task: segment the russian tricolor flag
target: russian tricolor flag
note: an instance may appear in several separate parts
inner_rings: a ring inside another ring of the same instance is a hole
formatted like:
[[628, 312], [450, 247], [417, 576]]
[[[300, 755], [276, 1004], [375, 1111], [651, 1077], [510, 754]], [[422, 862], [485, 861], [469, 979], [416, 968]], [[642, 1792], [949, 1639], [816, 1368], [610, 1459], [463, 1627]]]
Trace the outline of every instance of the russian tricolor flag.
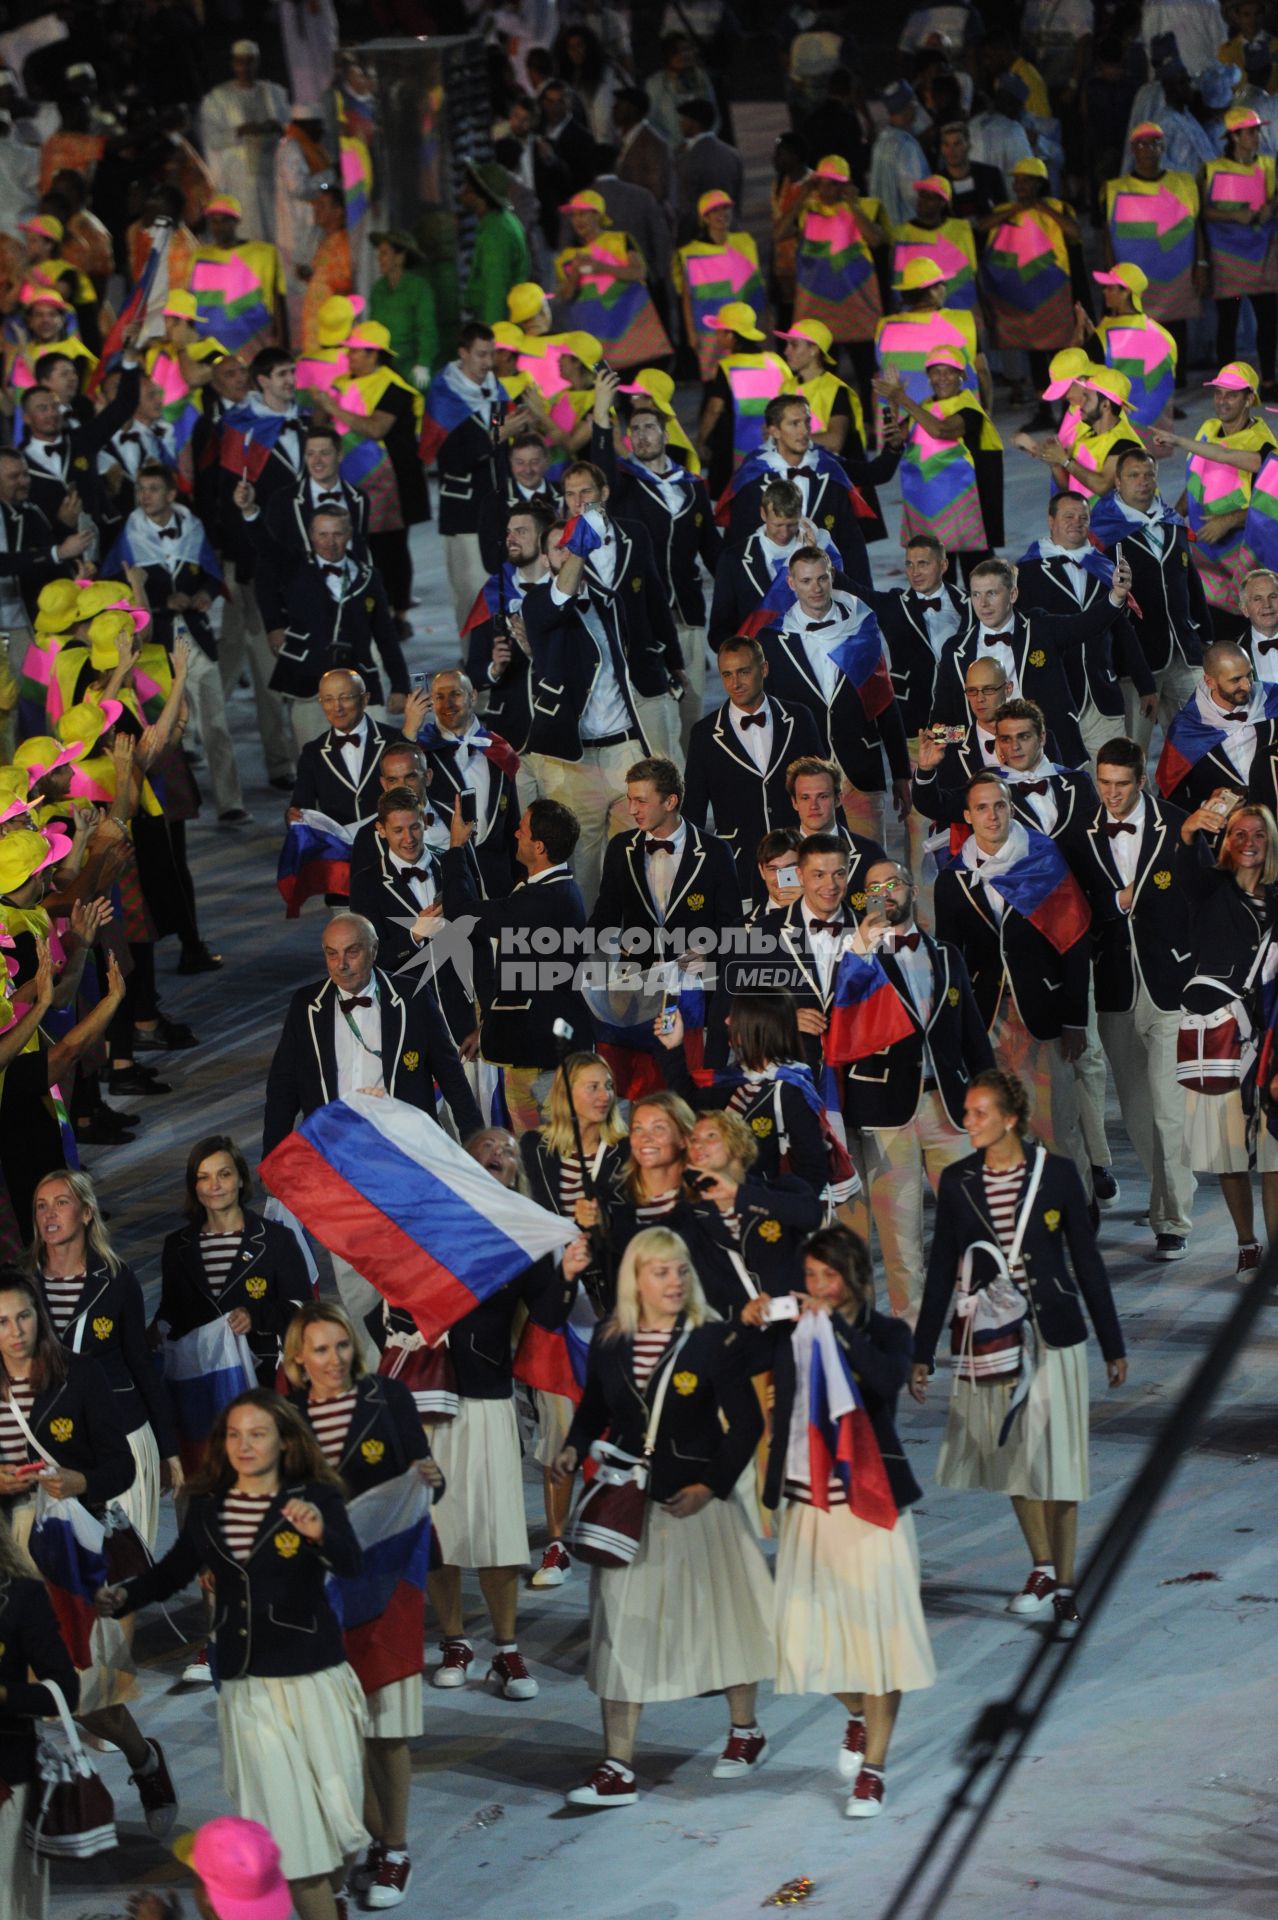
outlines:
[[316, 895], [349, 895], [351, 846], [355, 829], [336, 822], [318, 810], [302, 809], [302, 820], [288, 824], [277, 867], [277, 887], [285, 903], [287, 918], [297, 918], [304, 901]]
[[[1199, 762], [1225, 742], [1228, 726], [1214, 727], [1204, 719], [1196, 699], [1192, 698], [1174, 718], [1167, 730], [1156, 773], [1156, 781], [1163, 798], [1170, 798]], [[1263, 698], [1265, 719], [1278, 718], [1278, 683], [1264, 683], [1260, 689]]]
[[150, 245], [137, 280], [103, 344], [99, 361], [86, 382], [86, 394], [94, 395], [106, 374], [118, 365], [123, 351], [125, 334], [135, 322], [140, 323], [139, 337], [144, 339], [163, 332], [163, 309], [169, 290], [168, 250], [173, 230], [171, 221], [163, 218], [148, 229]]
[[[1091, 921], [1090, 907], [1055, 842], [1045, 834], [1022, 828], [1027, 844], [1025, 853], [1003, 872], [989, 876], [997, 892], [1062, 953], [1068, 951], [1089, 929]], [[1014, 823], [1013, 834], [1019, 829], [1019, 823]]]
[[220, 1412], [241, 1393], [258, 1385], [254, 1356], [244, 1336], [234, 1334], [223, 1316], [167, 1344], [163, 1350], [165, 1378], [170, 1391], [179, 1438], [179, 1455], [188, 1474], [199, 1464], [211, 1425]]
[[828, 1512], [830, 1480], [835, 1477], [844, 1486], [849, 1509], [864, 1522], [889, 1530], [895, 1527], [898, 1511], [870, 1417], [865, 1408], [850, 1362], [837, 1340], [829, 1316], [818, 1312], [803, 1315], [795, 1332], [796, 1362], [806, 1348], [808, 1357], [808, 1409], [809, 1473], [812, 1505]]
[[632, 1102], [649, 1093], [665, 1089], [666, 1083], [658, 1063], [661, 1045], [652, 1028], [657, 1012], [677, 1005], [684, 1027], [684, 1053], [690, 1073], [699, 1074], [704, 1058], [706, 999], [702, 976], [682, 971], [675, 962], [662, 962], [647, 970], [625, 961], [617, 973], [611, 967], [603, 984], [585, 983], [584, 994], [595, 1028], [595, 1046], [610, 1068], [618, 1098]]
[[447, 368], [433, 378], [425, 397], [423, 424], [419, 440], [418, 452], [423, 465], [430, 466], [449, 435], [472, 417], [472, 409], [468, 401], [454, 389], [448, 377]]
[[30, 1541], [30, 1555], [44, 1578], [59, 1628], [74, 1665], [83, 1672], [94, 1664], [90, 1642], [97, 1619], [94, 1601], [97, 1590], [107, 1582], [104, 1527], [78, 1499], [55, 1500], [41, 1487], [37, 1491], [36, 1517]]
[[584, 1288], [579, 1288], [568, 1322], [560, 1329], [547, 1329], [531, 1317], [527, 1320], [517, 1348], [514, 1364], [514, 1377], [534, 1389], [563, 1396], [579, 1404], [585, 1384], [589, 1349], [596, 1322], [594, 1308]]
[[361, 1573], [348, 1577], [328, 1576], [327, 1594], [343, 1629], [346, 1656], [367, 1695], [422, 1671], [426, 1577], [429, 1565], [431, 1528], [431, 1491], [414, 1468], [354, 1498], [347, 1508], [352, 1527], [364, 1553]]
[[256, 410], [246, 402], [228, 410], [223, 420], [219, 463], [222, 469], [255, 483], [259, 480], [280, 435], [288, 427], [298, 428], [301, 424], [295, 413], [274, 413]]
[[892, 704], [894, 692], [885, 654], [882, 634], [874, 611], [858, 602], [853, 603], [860, 608], [860, 614], [851, 632], [832, 649], [830, 657], [856, 689], [868, 718], [875, 718]]
[[914, 1033], [914, 1024], [876, 955], [862, 955], [847, 947], [840, 958], [835, 975], [825, 1050], [826, 1061], [832, 1066], [846, 1065], [874, 1054]]
[[423, 1111], [389, 1097], [354, 1094], [313, 1111], [261, 1164], [262, 1181], [330, 1251], [349, 1261], [392, 1305], [405, 1309], [428, 1340], [434, 1341], [474, 1307], [543, 1256], [559, 1254], [578, 1234], [575, 1224], [502, 1186]]
[[460, 631], [463, 638], [476, 628], [499, 615], [503, 610], [503, 605], [518, 599], [518, 590], [514, 584], [515, 567], [508, 562], [503, 564], [500, 573], [488, 575]]

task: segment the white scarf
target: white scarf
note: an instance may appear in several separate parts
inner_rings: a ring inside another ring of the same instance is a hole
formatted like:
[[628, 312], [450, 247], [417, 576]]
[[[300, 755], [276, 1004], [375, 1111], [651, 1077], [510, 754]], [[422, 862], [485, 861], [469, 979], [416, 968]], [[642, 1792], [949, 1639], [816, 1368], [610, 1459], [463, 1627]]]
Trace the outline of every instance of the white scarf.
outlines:
[[204, 530], [202, 524], [191, 512], [175, 504], [171, 518], [180, 529], [176, 540], [162, 539], [159, 530], [140, 509], [135, 509], [126, 523], [126, 534], [135, 565], [161, 567], [173, 576], [187, 561], [200, 566], [204, 543]]
[[1251, 699], [1246, 709], [1246, 724], [1227, 721], [1223, 712], [1212, 699], [1204, 678], [1194, 691], [1198, 713], [1205, 723], [1223, 734], [1222, 748], [1227, 758], [1244, 780], [1249, 777], [1256, 749], [1256, 727], [1267, 718], [1264, 694], [1264, 682], [1254, 681]]

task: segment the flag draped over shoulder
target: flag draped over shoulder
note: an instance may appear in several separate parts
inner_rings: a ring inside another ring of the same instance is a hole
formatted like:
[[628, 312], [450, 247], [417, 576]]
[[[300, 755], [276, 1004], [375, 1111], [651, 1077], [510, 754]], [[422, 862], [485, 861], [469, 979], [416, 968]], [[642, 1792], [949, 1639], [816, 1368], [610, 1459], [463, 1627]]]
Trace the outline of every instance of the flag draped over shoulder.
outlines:
[[875, 613], [868, 607], [857, 601], [859, 611], [850, 632], [831, 649], [831, 657], [840, 670], [856, 689], [868, 718], [875, 718], [892, 704], [894, 694], [884, 649], [883, 637]]
[[426, 1579], [430, 1559], [431, 1491], [413, 1466], [406, 1472], [355, 1497], [347, 1508], [352, 1527], [364, 1554], [360, 1573], [348, 1577], [328, 1576], [327, 1595], [343, 1628], [345, 1653], [367, 1695], [421, 1671]]
[[796, 1368], [805, 1362], [808, 1381], [808, 1429], [809, 1479], [813, 1506], [828, 1512], [832, 1478], [842, 1483], [850, 1510], [863, 1521], [890, 1531], [896, 1525], [898, 1511], [876, 1436], [846, 1354], [840, 1346], [828, 1314], [804, 1314], [794, 1334]]
[[[1227, 731], [1225, 726], [1214, 727], [1203, 715], [1200, 701], [1192, 698], [1173, 719], [1167, 730], [1156, 773], [1156, 781], [1161, 795], [1169, 797], [1200, 761], [1225, 742]], [[1267, 683], [1258, 689], [1263, 702], [1263, 719], [1278, 719], [1278, 684]]]
[[982, 874], [1012, 908], [1026, 918], [1061, 954], [1069, 950], [1091, 925], [1090, 908], [1054, 839], [1014, 822], [1007, 846], [1013, 855], [1009, 861], [993, 855]]
[[405, 1309], [427, 1339], [436, 1339], [474, 1307], [544, 1255], [557, 1255], [578, 1233], [574, 1223], [503, 1187], [423, 1111], [391, 1098], [353, 1094], [315, 1110], [261, 1162], [262, 1181], [330, 1251], [349, 1261], [392, 1305]]
[[351, 846], [356, 828], [339, 823], [317, 809], [301, 809], [301, 819], [288, 825], [277, 865], [277, 887], [285, 903], [287, 919], [297, 918], [305, 901], [316, 895], [349, 895]]

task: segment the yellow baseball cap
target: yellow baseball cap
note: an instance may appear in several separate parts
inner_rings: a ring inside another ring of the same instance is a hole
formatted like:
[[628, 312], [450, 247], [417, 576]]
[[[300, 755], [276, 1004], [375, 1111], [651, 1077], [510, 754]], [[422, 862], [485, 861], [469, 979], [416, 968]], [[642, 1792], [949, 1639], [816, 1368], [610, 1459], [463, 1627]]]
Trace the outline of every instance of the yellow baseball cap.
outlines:
[[558, 209], [562, 213], [570, 213], [579, 210], [596, 212], [603, 220], [607, 218], [606, 204], [601, 194], [592, 190], [584, 190], [576, 193]]
[[206, 205], [204, 210], [206, 217], [219, 214], [224, 214], [239, 220], [242, 216], [242, 205], [238, 198], [231, 194], [223, 193], [214, 196]]
[[761, 343], [767, 336], [758, 328], [756, 312], [747, 302], [730, 302], [713, 315], [707, 317], [705, 324], [712, 329], [736, 334], [743, 338]]
[[831, 330], [825, 323], [814, 319], [804, 319], [796, 322], [789, 330], [777, 330], [775, 336], [779, 339], [800, 339], [816, 345], [827, 359], [833, 360], [833, 342]]
[[88, 748], [84, 742], [72, 742], [64, 745], [51, 736], [32, 736], [20, 743], [15, 752], [13, 764], [26, 770], [30, 780], [37, 781], [46, 774], [83, 757]]
[[357, 295], [334, 295], [322, 303], [317, 314], [317, 326], [320, 347], [332, 347], [342, 345], [366, 307], [363, 298]]
[[350, 334], [342, 344], [347, 349], [367, 349], [389, 353], [392, 357], [396, 357], [391, 346], [391, 334], [384, 324], [366, 320], [360, 321], [354, 332]]
[[1119, 406], [1125, 406], [1130, 398], [1131, 384], [1129, 377], [1117, 369], [1093, 364], [1083, 383], [1087, 388], [1103, 395]]
[[1050, 383], [1040, 396], [1047, 401], [1062, 399], [1075, 382], [1084, 380], [1091, 370], [1092, 364], [1088, 353], [1083, 348], [1068, 348], [1057, 351], [1049, 363]]
[[194, 322], [198, 316], [198, 306], [195, 296], [188, 291], [181, 289], [173, 289], [168, 294], [162, 310], [163, 316], [183, 319]]
[[74, 581], [60, 578], [46, 583], [39, 593], [35, 623], [36, 634], [52, 635], [66, 633], [78, 618], [79, 589]]
[[1131, 295], [1137, 312], [1142, 312], [1141, 299], [1148, 286], [1148, 277], [1138, 265], [1128, 262], [1119, 262], [1111, 270], [1094, 272], [1094, 280], [1101, 286], [1123, 286]]
[[637, 372], [633, 381], [619, 386], [619, 391], [631, 395], [643, 394], [654, 402], [659, 411], [671, 417], [674, 413], [672, 402], [675, 382], [669, 373], [657, 368], [644, 368]]
[[1259, 375], [1255, 369], [1247, 363], [1236, 361], [1225, 365], [1215, 377], [1203, 384], [1208, 387], [1220, 387], [1236, 390], [1249, 390], [1258, 395], [1260, 384]]
[[57, 245], [61, 245], [65, 237], [65, 230], [63, 224], [57, 217], [47, 214], [38, 214], [18, 223], [20, 232], [37, 234], [48, 239]]
[[816, 178], [829, 179], [845, 183], [850, 181], [851, 176], [850, 165], [846, 158], [836, 155], [827, 155], [821, 158], [812, 172]]
[[713, 189], [700, 196], [697, 205], [698, 218], [703, 218], [711, 211], [718, 207], [733, 207], [735, 203], [731, 195], [720, 189]]
[[1045, 180], [1049, 177], [1047, 165], [1042, 159], [1035, 157], [1024, 157], [1016, 162], [1011, 170], [1013, 175], [1017, 175], [1040, 178]]
[[492, 329], [496, 346], [504, 351], [523, 352], [526, 347], [526, 337], [518, 326], [509, 321], [499, 321], [494, 323]]
[[577, 357], [588, 370], [594, 368], [603, 357], [602, 343], [594, 336], [584, 331], [574, 331], [559, 337], [562, 350]]

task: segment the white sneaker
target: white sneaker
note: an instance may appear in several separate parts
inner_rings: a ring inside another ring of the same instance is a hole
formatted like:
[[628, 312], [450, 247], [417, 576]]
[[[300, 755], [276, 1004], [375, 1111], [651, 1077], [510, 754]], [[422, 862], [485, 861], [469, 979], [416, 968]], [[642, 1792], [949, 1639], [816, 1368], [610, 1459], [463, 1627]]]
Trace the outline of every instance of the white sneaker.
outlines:
[[1056, 1581], [1053, 1575], [1035, 1567], [1028, 1578], [1023, 1589], [1010, 1600], [1007, 1609], [1009, 1613], [1020, 1616], [1035, 1616], [1050, 1608], [1056, 1589]]
[[503, 1698], [520, 1701], [535, 1698], [539, 1692], [539, 1684], [528, 1671], [522, 1655], [514, 1647], [503, 1652], [495, 1653], [487, 1675], [487, 1680], [495, 1682]]
[[864, 1719], [850, 1716], [839, 1753], [837, 1764], [840, 1777], [850, 1782], [856, 1778], [863, 1764], [866, 1745], [866, 1727]]
[[194, 1685], [212, 1685], [213, 1679], [209, 1662], [207, 1645], [199, 1648], [184, 1668], [181, 1677], [183, 1683]]
[[554, 1588], [563, 1584], [571, 1570], [571, 1558], [561, 1541], [552, 1541], [545, 1550], [541, 1564], [531, 1577], [531, 1586], [538, 1589]]
[[569, 1804], [586, 1807], [601, 1808], [633, 1805], [637, 1799], [637, 1783], [633, 1772], [628, 1773], [613, 1761], [605, 1760], [595, 1767], [588, 1779], [580, 1785], [568, 1791], [566, 1799]]

